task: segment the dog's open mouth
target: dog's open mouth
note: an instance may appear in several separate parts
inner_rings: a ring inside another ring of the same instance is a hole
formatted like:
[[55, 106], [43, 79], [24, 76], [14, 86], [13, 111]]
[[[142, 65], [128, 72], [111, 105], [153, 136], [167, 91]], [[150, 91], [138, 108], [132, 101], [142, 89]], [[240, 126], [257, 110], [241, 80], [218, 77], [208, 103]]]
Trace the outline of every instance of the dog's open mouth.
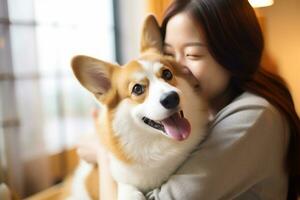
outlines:
[[168, 136], [179, 141], [184, 140], [189, 136], [191, 129], [190, 123], [189, 122], [184, 116], [184, 115], [183, 111], [180, 111], [173, 114], [165, 119], [161, 121], [155, 121], [150, 119], [146, 117], [141, 118], [144, 122], [144, 123], [153, 128], [161, 131]]

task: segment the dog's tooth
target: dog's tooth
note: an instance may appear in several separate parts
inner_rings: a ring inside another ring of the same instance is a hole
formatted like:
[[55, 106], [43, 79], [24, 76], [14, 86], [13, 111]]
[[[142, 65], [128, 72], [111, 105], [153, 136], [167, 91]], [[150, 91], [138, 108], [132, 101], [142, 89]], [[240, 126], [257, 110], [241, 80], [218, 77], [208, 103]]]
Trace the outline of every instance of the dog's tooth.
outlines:
[[160, 124], [155, 124], [155, 128], [158, 129], [160, 129], [161, 125], [160, 127]]
[[150, 124], [152, 126], [152, 128], [155, 124], [151, 119]]
[[182, 110], [180, 112], [182, 118], [184, 118], [184, 114]]
[[164, 126], [160, 123], [162, 122], [157, 122], [146, 117], [142, 117], [142, 119], [144, 122], [145, 123], [153, 128], [160, 130], [164, 132], [165, 132]]

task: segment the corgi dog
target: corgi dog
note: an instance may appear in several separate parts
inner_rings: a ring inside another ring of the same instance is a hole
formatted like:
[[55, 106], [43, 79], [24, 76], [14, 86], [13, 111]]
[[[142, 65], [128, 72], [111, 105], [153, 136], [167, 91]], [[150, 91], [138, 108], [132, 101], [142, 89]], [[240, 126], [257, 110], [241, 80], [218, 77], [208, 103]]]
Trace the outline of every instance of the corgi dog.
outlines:
[[[196, 79], [183, 72], [179, 65], [171, 58], [162, 54], [162, 40], [159, 26], [155, 18], [151, 14], [145, 20], [142, 32], [141, 47], [141, 54], [139, 58], [131, 61], [124, 66], [120, 66], [90, 57], [81, 55], [74, 57], [71, 64], [75, 76], [82, 85], [95, 96], [101, 107], [99, 119], [97, 123], [99, 139], [109, 152], [110, 166], [111, 173], [118, 186], [118, 199], [126, 200], [145, 199], [144, 193], [159, 186], [169, 178], [203, 139], [206, 133], [205, 128], [208, 121], [208, 111], [206, 101], [201, 95], [200, 87]], [[81, 176], [88, 176], [87, 171], [86, 174]]]

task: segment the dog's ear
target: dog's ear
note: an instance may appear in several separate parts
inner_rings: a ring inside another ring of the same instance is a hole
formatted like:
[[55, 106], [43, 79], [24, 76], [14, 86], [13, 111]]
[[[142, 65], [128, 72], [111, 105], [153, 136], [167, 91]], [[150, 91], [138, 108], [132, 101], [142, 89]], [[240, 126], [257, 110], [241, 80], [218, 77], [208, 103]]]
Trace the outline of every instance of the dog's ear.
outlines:
[[107, 94], [110, 90], [112, 86], [111, 83], [111, 79], [113, 71], [117, 66], [91, 57], [79, 55], [73, 58], [71, 64], [74, 73], [76, 77], [82, 85], [83, 86], [91, 92], [101, 101]]
[[141, 42], [140, 51], [141, 53], [145, 53], [146, 51], [153, 50], [159, 53], [163, 52], [162, 51], [163, 41], [162, 43], [162, 38], [159, 25], [156, 19], [153, 15], [148, 15], [144, 21], [143, 27], [142, 30]]

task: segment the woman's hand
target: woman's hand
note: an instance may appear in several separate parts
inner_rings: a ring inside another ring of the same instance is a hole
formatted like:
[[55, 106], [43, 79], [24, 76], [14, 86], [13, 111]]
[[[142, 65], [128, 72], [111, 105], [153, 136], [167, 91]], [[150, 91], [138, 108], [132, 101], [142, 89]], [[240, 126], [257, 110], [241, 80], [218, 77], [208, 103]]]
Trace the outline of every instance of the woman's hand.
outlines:
[[92, 116], [95, 127], [95, 133], [93, 134], [87, 135], [83, 135], [85, 136], [81, 137], [76, 146], [77, 150], [77, 153], [79, 157], [89, 163], [95, 164], [97, 163], [98, 155], [97, 155], [100, 150], [100, 142], [97, 134], [98, 128], [99, 124], [98, 126], [99, 111], [98, 109], [94, 109], [92, 113]]
[[97, 163], [98, 155], [97, 155], [100, 150], [100, 143], [98, 138], [96, 134], [91, 135], [85, 136], [84, 137], [80, 139], [80, 140], [76, 146], [77, 150], [77, 153], [81, 159], [85, 160], [87, 162], [92, 164], [96, 164]]

